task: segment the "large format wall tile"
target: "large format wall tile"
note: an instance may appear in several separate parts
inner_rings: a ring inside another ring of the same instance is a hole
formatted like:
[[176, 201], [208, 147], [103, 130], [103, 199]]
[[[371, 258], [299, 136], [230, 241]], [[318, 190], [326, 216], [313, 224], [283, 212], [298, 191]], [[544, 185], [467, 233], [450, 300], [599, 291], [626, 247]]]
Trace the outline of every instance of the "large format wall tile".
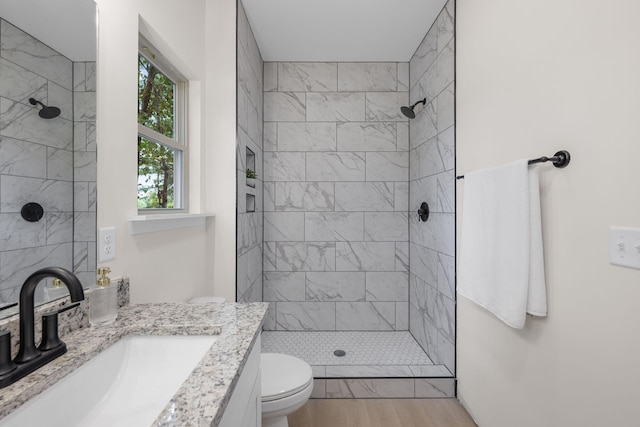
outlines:
[[305, 153], [286, 153], [266, 152], [263, 157], [264, 167], [264, 181], [305, 181]]
[[307, 112], [306, 121], [319, 121], [323, 122], [330, 121], [344, 122], [357, 121], [365, 121], [365, 93], [319, 93], [309, 92], [307, 95]]
[[336, 151], [336, 123], [285, 123], [278, 123], [277, 136], [278, 151]]
[[367, 301], [408, 301], [409, 292], [408, 291], [408, 274], [404, 272], [366, 272], [366, 297]]
[[[236, 146], [237, 188], [237, 268], [236, 297], [238, 302], [254, 302], [268, 300], [286, 299], [289, 289], [284, 284], [282, 289], [272, 287], [273, 282], [262, 276], [264, 270], [275, 270], [275, 242], [263, 246], [263, 235], [267, 235], [274, 241], [298, 234], [302, 235], [302, 230], [294, 227], [290, 230], [282, 226], [282, 222], [292, 218], [274, 217], [262, 217], [266, 204], [273, 210], [273, 182], [263, 187], [265, 178], [276, 180], [304, 180], [304, 157], [270, 155], [268, 159], [263, 159], [263, 146], [273, 153], [277, 148], [277, 123], [263, 124], [263, 109], [268, 106], [267, 115], [289, 119], [304, 116], [304, 95], [289, 93], [274, 97], [265, 97], [263, 80], [268, 73], [263, 74], [263, 62], [250, 25], [241, 2], [238, 2], [237, 43], [238, 48], [237, 75], [237, 112]], [[251, 150], [255, 156], [253, 167], [258, 177], [255, 190], [246, 187], [247, 149]], [[275, 329], [275, 306], [271, 305], [265, 327]], [[246, 193], [255, 195], [253, 212], [247, 212]], [[262, 164], [274, 164], [279, 166], [271, 176], [266, 175]], [[92, 71], [86, 66], [87, 86], [90, 85]], [[268, 83], [276, 86], [276, 80]], [[271, 291], [279, 291], [276, 297]], [[283, 230], [288, 234], [282, 237]], [[304, 292], [304, 283], [300, 288]]]
[[304, 93], [286, 92], [266, 92], [264, 95], [264, 118], [265, 122], [280, 121], [305, 121], [305, 97]]
[[33, 107], [14, 102], [6, 98], [0, 98], [0, 135], [17, 139], [50, 146], [55, 148], [71, 150], [73, 146], [73, 123], [60, 117], [48, 120], [45, 120], [39, 117], [37, 110]]
[[455, 259], [454, 257], [442, 254], [438, 254], [438, 289], [440, 293], [450, 299], [455, 300]]
[[[70, 181], [74, 179], [74, 154], [72, 151], [53, 149], [55, 148], [47, 148], [47, 179]], [[97, 169], [93, 168], [94, 174], [89, 178], [95, 178]], [[95, 159], [95, 153], [92, 153], [92, 154]]]
[[398, 212], [405, 212], [409, 211], [409, 186], [408, 182], [394, 182], [394, 210]]
[[[51, 82], [48, 83], [48, 105], [60, 108], [61, 112], [59, 117], [74, 121], [95, 121], [95, 115], [96, 103], [95, 92], [75, 92]], [[87, 114], [77, 115], [74, 110], [74, 106], [80, 103], [84, 104], [82, 108]], [[74, 99], [76, 96], [81, 97], [84, 95], [83, 101]]]
[[410, 88], [413, 88], [414, 86], [420, 79], [436, 58], [438, 52], [437, 45], [437, 35], [436, 31], [430, 31], [426, 35], [416, 51], [410, 61]]
[[335, 207], [334, 184], [325, 182], [276, 182], [274, 189], [274, 210], [279, 211], [333, 211]]
[[336, 314], [335, 303], [325, 302], [278, 302], [276, 305], [276, 328], [279, 330], [335, 330], [336, 322], [335, 318]]
[[409, 242], [395, 242], [395, 271], [409, 271]]
[[408, 215], [404, 212], [368, 212], [364, 214], [365, 222], [365, 240], [370, 241], [408, 241]]
[[38, 269], [54, 265], [68, 269], [72, 268], [72, 243], [61, 244], [42, 246], [18, 250], [3, 252], [0, 258], [0, 282], [22, 285], [28, 276]]
[[411, 121], [410, 126], [410, 142], [411, 150], [415, 148], [438, 135], [438, 131], [437, 100], [433, 100], [425, 105], [424, 107], [418, 107], [416, 118]]
[[395, 302], [396, 310], [396, 321], [395, 330], [409, 330], [409, 305], [407, 301], [403, 302]]
[[409, 88], [410, 70], [409, 63], [397, 63], [397, 91], [409, 91], [410, 87]]
[[338, 90], [343, 91], [361, 92], [372, 91], [396, 91], [398, 86], [397, 73], [397, 67], [396, 63], [338, 63]]
[[68, 59], [44, 44], [4, 20], [0, 20], [0, 37], [1, 43], [0, 56], [28, 70], [37, 70], [40, 75], [70, 90], [72, 89], [72, 62]]
[[364, 153], [338, 152], [340, 153], [306, 153], [306, 161], [307, 179], [310, 181], [365, 181], [366, 165]]
[[301, 212], [264, 212], [264, 239], [267, 241], [305, 241], [305, 214]]
[[14, 175], [38, 178], [46, 178], [47, 168], [47, 147], [39, 144], [35, 144], [5, 137], [0, 137], [0, 174]]
[[279, 62], [277, 70], [278, 91], [285, 91], [312, 92], [327, 92], [336, 91], [337, 87], [337, 64], [317, 62], [310, 63], [290, 62]]
[[345, 183], [341, 182], [336, 184], [335, 190], [336, 202], [336, 211], [393, 211], [395, 202], [394, 197], [394, 187], [393, 183], [376, 182], [356, 183]]
[[303, 301], [305, 298], [305, 273], [291, 272], [264, 272], [263, 281], [264, 301]]
[[289, 242], [276, 242], [276, 266], [279, 271], [335, 271], [336, 257], [336, 243], [310, 242], [301, 243]]
[[263, 66], [263, 88], [264, 92], [270, 92], [278, 90], [278, 80], [277, 82], [278, 75], [277, 73], [278, 63], [272, 62], [265, 62]]
[[448, 398], [455, 397], [455, 383], [453, 379], [437, 379], [431, 378], [427, 379], [419, 378], [415, 380], [415, 398]]
[[[427, 223], [419, 222], [415, 215], [409, 216], [410, 262], [409, 322], [411, 333], [435, 362], [444, 365], [454, 374], [455, 354], [455, 282], [455, 187], [454, 126], [455, 116], [454, 49], [453, 2], [449, 1], [423, 40], [410, 62], [410, 84], [411, 100], [426, 97], [429, 102], [425, 107], [417, 110], [417, 117], [410, 122], [410, 192], [409, 209], [414, 212], [422, 201], [428, 202], [432, 212]], [[439, 397], [453, 394], [453, 383], [438, 383], [416, 382], [416, 397]]]
[[47, 102], [47, 80], [39, 75], [29, 71], [7, 60], [0, 58], [0, 74], [2, 77], [0, 80], [0, 96], [10, 99], [16, 102], [21, 102], [27, 105], [28, 99], [32, 97], [43, 102]]
[[359, 123], [338, 123], [337, 128], [338, 151], [396, 151], [396, 127], [395, 123], [389, 122], [375, 122]]
[[409, 156], [407, 152], [368, 152], [366, 155], [366, 181], [397, 181], [406, 182], [408, 178], [409, 164]]
[[5, 251], [41, 246], [46, 244], [46, 222], [45, 218], [37, 222], [31, 222], [25, 221], [19, 213], [4, 213], [0, 215], [0, 252]]
[[386, 379], [326, 379], [326, 398], [332, 398], [410, 398], [414, 397], [414, 378], [388, 378]]
[[400, 112], [401, 107], [409, 104], [409, 96], [408, 92], [368, 92], [366, 98], [366, 121], [399, 121], [403, 122], [408, 119]]
[[410, 259], [411, 273], [432, 286], [437, 287], [438, 261], [438, 255], [436, 251], [410, 242]]
[[36, 202], [42, 205], [45, 213], [53, 211], [67, 211], [71, 210], [73, 197], [73, 182], [50, 180], [5, 175], [0, 178], [0, 193], [3, 197], [0, 201], [0, 212], [20, 212], [24, 204], [31, 202]]
[[341, 272], [308, 272], [306, 275], [306, 301], [365, 301], [365, 273]]
[[308, 212], [304, 214], [305, 216], [305, 224], [304, 226], [305, 240], [310, 241], [358, 241], [363, 240], [364, 234], [364, 222], [363, 213], [359, 212], [354, 213], [340, 212]]
[[396, 143], [398, 151], [408, 151], [410, 145], [409, 126], [409, 122], [396, 122], [397, 134], [397, 141]]
[[391, 242], [336, 242], [336, 271], [395, 271], [395, 243]]
[[[265, 296], [278, 301], [272, 309], [273, 319], [267, 327], [279, 329], [353, 329], [354, 325], [363, 330], [407, 330], [409, 326], [408, 285], [409, 253], [408, 235], [410, 123], [399, 111], [401, 105], [409, 105], [409, 63], [268, 63], [263, 66], [265, 113], [264, 136], [264, 178], [265, 237], [263, 258]], [[305, 295], [300, 297], [298, 287], [292, 287], [288, 280], [271, 280], [281, 274], [305, 274]], [[318, 319], [318, 314], [300, 314], [303, 307], [333, 316], [333, 324]], [[389, 272], [389, 276], [373, 275], [368, 295], [365, 277], [376, 272]], [[334, 304], [330, 314], [327, 307], [308, 304]], [[335, 324], [336, 303], [340, 311], [338, 325]], [[304, 215], [304, 226], [300, 227], [299, 214]], [[300, 242], [300, 229], [304, 229], [304, 242]]]
[[336, 302], [336, 329], [341, 330], [395, 330], [395, 303], [391, 302]]
[[[47, 231], [46, 238], [47, 244], [56, 244], [73, 242], [74, 240], [73, 232], [74, 228], [74, 212], [62, 212], [60, 213], [51, 213], [46, 215], [46, 225]], [[91, 238], [84, 241], [92, 242], [95, 241], [95, 237], [91, 232]], [[94, 217], [96, 215], [90, 215]]]

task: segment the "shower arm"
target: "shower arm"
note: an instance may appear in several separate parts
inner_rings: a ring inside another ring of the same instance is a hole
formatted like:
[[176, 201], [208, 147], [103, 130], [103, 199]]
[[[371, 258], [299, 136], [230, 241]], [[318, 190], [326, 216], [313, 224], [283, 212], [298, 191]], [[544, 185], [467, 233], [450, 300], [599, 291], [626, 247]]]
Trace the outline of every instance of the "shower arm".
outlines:
[[41, 102], [33, 98], [31, 98], [30, 97], [29, 102], [33, 105], [39, 104], [42, 108], [46, 108], [46, 106]]
[[424, 105], [426, 105], [426, 97], [421, 100], [418, 101], [409, 107], [412, 109], [416, 107], [414, 106], [416, 106], [421, 103]]

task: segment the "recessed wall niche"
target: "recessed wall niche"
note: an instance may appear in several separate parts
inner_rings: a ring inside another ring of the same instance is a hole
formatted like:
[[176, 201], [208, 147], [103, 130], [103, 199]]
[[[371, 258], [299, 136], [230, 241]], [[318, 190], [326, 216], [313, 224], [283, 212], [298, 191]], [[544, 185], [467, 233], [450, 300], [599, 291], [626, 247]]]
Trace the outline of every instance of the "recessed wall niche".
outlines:
[[[246, 151], [246, 161], [247, 173], [249, 169], [255, 173], [256, 169], [255, 163], [256, 163], [255, 157], [255, 153], [250, 149], [247, 146]], [[247, 175], [246, 180], [246, 185], [250, 187], [255, 187], [255, 178], [249, 178]]]

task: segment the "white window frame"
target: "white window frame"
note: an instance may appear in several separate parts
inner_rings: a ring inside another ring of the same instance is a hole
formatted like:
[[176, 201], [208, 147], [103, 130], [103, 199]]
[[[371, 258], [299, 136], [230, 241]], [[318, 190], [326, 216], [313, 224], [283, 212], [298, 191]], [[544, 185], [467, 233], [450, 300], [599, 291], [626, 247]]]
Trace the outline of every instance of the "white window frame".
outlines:
[[175, 83], [174, 104], [174, 139], [170, 138], [150, 128], [138, 123], [138, 135], [144, 138], [165, 146], [174, 149], [174, 208], [138, 208], [139, 214], [163, 213], [188, 213], [188, 179], [189, 151], [187, 130], [188, 124], [188, 80], [140, 33], [138, 54], [143, 56], [171, 80]]

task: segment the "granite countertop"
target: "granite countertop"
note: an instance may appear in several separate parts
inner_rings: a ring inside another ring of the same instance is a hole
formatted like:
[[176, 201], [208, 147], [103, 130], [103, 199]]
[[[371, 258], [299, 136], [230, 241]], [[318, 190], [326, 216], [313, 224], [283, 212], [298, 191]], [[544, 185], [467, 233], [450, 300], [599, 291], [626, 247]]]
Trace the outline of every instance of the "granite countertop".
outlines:
[[80, 329], [62, 337], [68, 348], [67, 353], [15, 383], [0, 391], [0, 417], [4, 417], [34, 396], [38, 394], [125, 336], [136, 335], [218, 335], [216, 341], [154, 422], [152, 426], [218, 425], [261, 327], [267, 307], [267, 303], [236, 304], [232, 303], [214, 304], [159, 303], [128, 305], [118, 310], [118, 319], [114, 324], [104, 327]]

